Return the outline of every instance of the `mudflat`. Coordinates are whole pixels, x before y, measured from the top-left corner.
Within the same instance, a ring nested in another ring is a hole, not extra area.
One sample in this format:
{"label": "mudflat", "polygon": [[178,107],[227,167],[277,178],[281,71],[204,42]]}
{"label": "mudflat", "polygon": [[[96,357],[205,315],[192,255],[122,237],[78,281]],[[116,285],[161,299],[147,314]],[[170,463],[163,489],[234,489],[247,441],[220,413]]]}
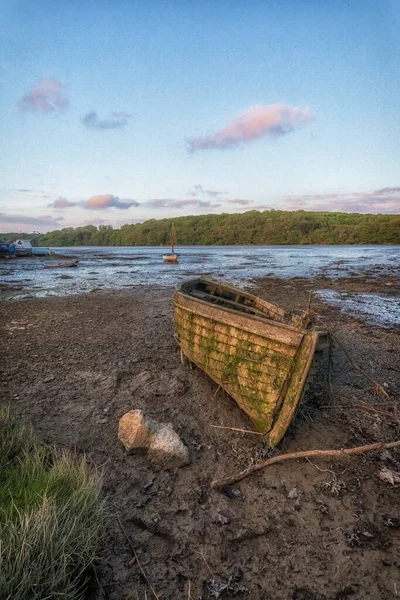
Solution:
{"label": "mudflat", "polygon": [[[32,298],[1,303],[1,396],[45,441],[86,455],[88,461],[104,471],[104,492],[110,507],[110,529],[103,562],[94,574],[89,597],[95,600],[141,599],[155,597],[148,582],[160,599],[247,598],[257,600],[320,600],[397,598],[400,593],[400,514],[399,487],[379,478],[382,469],[400,473],[400,450],[365,454],[341,460],[301,460],[274,465],[246,478],[223,493],[211,488],[211,480],[229,475],[276,454],[311,449],[337,449],[400,439],[400,426],[398,418],[400,343],[396,328],[385,328],[340,311],[342,307],[326,303],[312,291],[326,287],[338,292],[377,292],[395,300],[400,292],[398,281],[380,277],[369,283],[358,277],[332,280],[295,278],[285,280],[272,277],[256,281],[258,295],[291,310],[310,306],[334,336],[330,361],[327,356],[280,447],[271,452],[260,436],[211,427],[215,425],[250,430],[254,427],[234,401],[202,372],[183,361],[173,336],[172,288],[136,287],[126,291],[100,292],[64,297]],[[157,421],[170,422],[190,450],[191,465],[174,471],[152,469],[145,456],[128,456],[117,438],[118,421],[125,412],[138,408]],[[372,381],[380,385],[387,395],[382,394]],[[353,361],[368,377],[354,367]],[[133,559],[132,545],[138,559]]]}

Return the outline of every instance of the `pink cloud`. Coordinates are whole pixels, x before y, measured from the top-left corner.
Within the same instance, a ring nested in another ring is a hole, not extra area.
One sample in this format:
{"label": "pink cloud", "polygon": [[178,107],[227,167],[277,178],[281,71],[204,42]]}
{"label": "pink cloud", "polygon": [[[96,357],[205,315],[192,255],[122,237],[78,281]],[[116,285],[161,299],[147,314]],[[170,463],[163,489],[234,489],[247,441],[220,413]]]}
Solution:
{"label": "pink cloud", "polygon": [[189,152],[210,149],[230,149],[266,136],[279,137],[289,133],[303,125],[310,123],[315,120],[315,116],[309,108],[303,109],[282,105],[256,105],[236,115],[226,127],[208,136],[187,139],[187,148]]}
{"label": "pink cloud", "polygon": [[120,200],[118,197],[111,194],[106,194],[100,195],[93,196],[88,200],[82,203],[82,206],[87,209],[94,210],[104,210],[110,208],[127,209],[133,206],[137,206],[140,204],[135,200]]}
{"label": "pink cloud", "polygon": [[111,194],[105,194],[103,195],[98,195],[92,196],[88,201],[71,201],[61,197],[48,205],[49,208],[62,209],[77,206],[90,210],[104,210],[112,207],[124,210],[134,206],[139,206],[139,201],[127,199],[120,200],[118,197]]}
{"label": "pink cloud", "polygon": [[36,112],[49,113],[58,112],[66,109],[68,105],[68,100],[63,90],[63,86],[60,81],[52,77],[43,78],[26,94],[21,98],[19,105],[22,110],[28,110]]}

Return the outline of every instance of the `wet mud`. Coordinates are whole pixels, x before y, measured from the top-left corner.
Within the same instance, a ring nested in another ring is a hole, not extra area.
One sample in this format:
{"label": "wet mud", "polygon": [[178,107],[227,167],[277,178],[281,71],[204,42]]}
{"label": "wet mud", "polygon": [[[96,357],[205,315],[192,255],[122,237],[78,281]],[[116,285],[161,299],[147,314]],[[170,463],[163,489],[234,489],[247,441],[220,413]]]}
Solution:
{"label": "wet mud", "polygon": [[[348,278],[289,279],[265,278],[252,283],[262,297],[288,309],[309,308],[316,312],[321,326],[327,327],[335,336],[330,365],[327,357],[280,447],[272,452],[258,436],[213,427],[213,425],[253,430],[253,426],[234,401],[198,369],[191,369],[181,357],[173,335],[171,287],[140,287],[120,291],[6,301],[1,304],[1,401],[14,407],[45,441],[81,453],[104,473],[104,493],[110,508],[109,533],[102,564],[95,570],[89,596],[91,600],[134,600],[153,597],[148,581],[162,600],[232,598],[259,600],[375,600],[395,598],[400,594],[400,488],[378,478],[383,467],[400,473],[400,451],[378,452],[340,460],[303,460],[274,465],[249,477],[222,493],[211,489],[212,479],[235,473],[276,453],[310,449],[340,448],[400,439],[400,427],[395,411],[399,396],[399,338],[394,326],[384,327],[349,313],[314,292],[326,288],[338,293],[371,293],[396,298],[400,292],[398,283],[388,286],[387,276],[371,280]],[[117,440],[118,421],[125,412],[137,408],[160,422],[171,422],[191,452],[191,465],[176,471],[153,470],[143,456],[128,456]],[[357,365],[384,389],[388,397],[381,395],[370,381],[355,370],[342,350],[342,345]]]}

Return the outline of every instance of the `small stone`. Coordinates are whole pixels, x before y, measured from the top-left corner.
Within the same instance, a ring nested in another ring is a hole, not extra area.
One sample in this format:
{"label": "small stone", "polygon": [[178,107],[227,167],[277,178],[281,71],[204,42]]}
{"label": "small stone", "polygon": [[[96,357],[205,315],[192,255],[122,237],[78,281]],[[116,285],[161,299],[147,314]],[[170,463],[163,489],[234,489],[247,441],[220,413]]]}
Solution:
{"label": "small stone", "polygon": [[391,461],[392,459],[392,457],[389,451],[388,450],[384,450],[380,455],[380,460],[383,461]]}
{"label": "small stone", "polygon": [[240,582],[243,577],[243,569],[242,571],[241,567],[235,567],[235,568],[232,573],[231,577],[231,581]]}
{"label": "small stone", "polygon": [[385,467],[383,467],[380,471],[378,477],[379,475],[379,479],[386,483],[392,484],[390,485],[400,484],[400,473],[397,472],[389,469]]}
{"label": "small stone", "polygon": [[230,517],[223,513],[218,511],[214,517],[213,520],[213,522],[218,524],[225,525],[229,524],[231,521]]}
{"label": "small stone", "polygon": [[229,486],[224,486],[222,490],[222,491],[228,498],[242,500],[240,501],[244,501],[246,497],[240,489]]}
{"label": "small stone", "polygon": [[171,468],[181,467],[190,464],[190,457],[188,449],[183,443],[170,424],[168,424],[161,427],[161,429],[152,435],[150,441],[148,448],[148,460],[155,466],[168,469]]}
{"label": "small stone", "polygon": [[154,423],[145,417],[142,411],[137,409],[124,414],[119,422],[118,438],[124,446],[128,453],[142,452],[147,450],[152,435],[157,428]]}
{"label": "small stone", "polygon": [[296,488],[293,488],[293,489],[289,491],[288,496],[289,499],[293,499],[296,500],[299,496],[298,492]]}

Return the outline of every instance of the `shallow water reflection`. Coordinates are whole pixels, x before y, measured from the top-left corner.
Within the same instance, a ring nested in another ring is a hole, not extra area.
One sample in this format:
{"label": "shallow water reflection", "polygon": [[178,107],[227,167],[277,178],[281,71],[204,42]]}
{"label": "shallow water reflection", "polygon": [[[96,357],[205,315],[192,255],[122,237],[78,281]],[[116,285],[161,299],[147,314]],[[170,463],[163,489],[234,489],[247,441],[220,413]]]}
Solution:
{"label": "shallow water reflection", "polygon": [[2,260],[0,264],[0,291],[5,291],[4,297],[22,298],[29,296],[66,295],[93,291],[100,288],[110,290],[142,285],[172,286],[184,279],[205,274],[226,279],[235,284],[251,286],[254,279],[269,276],[288,278],[323,276],[331,278],[345,277],[349,275],[372,279],[380,276],[397,274],[399,260],[399,246],[231,246],[195,247],[178,247],[179,262],[169,264],[162,262],[163,247],[87,247],[53,248],[59,255],[79,260],[77,268],[45,269],[46,260],[41,257],[37,257]]}
{"label": "shallow water reflection", "polygon": [[396,329],[400,329],[400,298],[384,296],[379,294],[373,293],[341,292],[330,290],[320,290],[315,293],[324,301],[336,306],[340,306],[341,311],[356,316],[362,316],[366,322],[375,323],[385,327],[393,327]]}

